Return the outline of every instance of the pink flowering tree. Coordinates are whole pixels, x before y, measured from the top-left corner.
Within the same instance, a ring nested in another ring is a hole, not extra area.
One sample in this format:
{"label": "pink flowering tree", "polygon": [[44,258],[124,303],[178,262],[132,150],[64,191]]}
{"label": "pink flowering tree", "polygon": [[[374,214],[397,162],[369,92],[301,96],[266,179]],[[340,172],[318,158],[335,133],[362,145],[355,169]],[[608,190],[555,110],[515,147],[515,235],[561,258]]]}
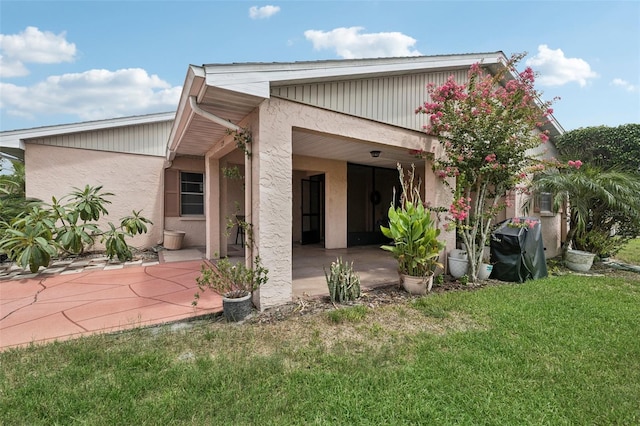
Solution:
{"label": "pink flowering tree", "polygon": [[449,208],[449,228],[455,228],[466,246],[469,259],[469,282],[477,282],[478,266],[482,262],[483,248],[491,230],[492,223],[499,212],[506,207],[507,194],[523,183],[531,173],[540,168],[540,159],[532,154],[532,150],[548,140],[547,131],[538,131],[552,112],[551,102],[543,102],[534,87],[534,73],[530,67],[518,73],[515,66],[525,55],[519,54],[511,57],[495,75],[487,74],[480,64],[475,64],[469,69],[467,82],[459,85],[451,76],[442,86],[428,85],[427,89],[430,100],[416,109],[416,113],[428,114],[430,124],[424,128],[428,133],[437,137],[443,145],[445,154],[433,160],[434,172],[447,184],[447,178],[455,178],[455,185],[449,185],[455,198]]}

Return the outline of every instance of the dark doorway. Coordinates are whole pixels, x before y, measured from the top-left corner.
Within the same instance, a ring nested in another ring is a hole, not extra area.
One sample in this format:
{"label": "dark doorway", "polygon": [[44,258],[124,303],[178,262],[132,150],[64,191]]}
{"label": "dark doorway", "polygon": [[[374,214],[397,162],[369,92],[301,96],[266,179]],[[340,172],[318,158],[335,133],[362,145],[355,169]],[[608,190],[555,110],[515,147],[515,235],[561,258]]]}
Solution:
{"label": "dark doorway", "polygon": [[306,179],[302,179],[301,191],[302,213],[302,227],[301,244],[313,244],[320,243],[324,237],[324,175],[316,175]]}
{"label": "dark doorway", "polygon": [[348,164],[347,177],[347,196],[348,236],[347,240],[348,246],[379,244],[387,241],[380,231],[380,225],[388,225],[387,213],[394,196],[394,189],[397,193],[398,198],[400,188],[397,170],[377,167],[353,164]]}

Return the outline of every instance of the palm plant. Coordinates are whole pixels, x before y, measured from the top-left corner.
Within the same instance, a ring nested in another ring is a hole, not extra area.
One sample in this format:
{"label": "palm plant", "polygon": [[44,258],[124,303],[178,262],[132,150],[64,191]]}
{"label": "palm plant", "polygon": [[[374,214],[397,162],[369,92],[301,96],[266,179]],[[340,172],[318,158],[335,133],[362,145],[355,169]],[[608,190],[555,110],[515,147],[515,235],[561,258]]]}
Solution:
{"label": "palm plant", "polygon": [[18,215],[26,209],[28,201],[25,197],[25,173],[24,164],[18,161],[12,161],[13,173],[7,174],[0,174],[0,222],[7,222]]}
{"label": "palm plant", "polygon": [[[629,236],[610,236],[610,231],[623,223],[609,223],[616,217],[623,217],[629,220],[640,221],[640,175],[613,169],[606,170],[590,165],[585,165],[578,169],[549,169],[535,176],[531,189],[535,192],[548,192],[553,194],[553,209],[557,212],[564,205],[569,205],[569,222],[570,228],[566,239],[575,249],[593,252],[600,255],[613,254],[628,240]],[[607,247],[608,253],[603,253],[599,245]],[[597,243],[603,237],[609,241]],[[569,245],[565,244],[565,252]]]}

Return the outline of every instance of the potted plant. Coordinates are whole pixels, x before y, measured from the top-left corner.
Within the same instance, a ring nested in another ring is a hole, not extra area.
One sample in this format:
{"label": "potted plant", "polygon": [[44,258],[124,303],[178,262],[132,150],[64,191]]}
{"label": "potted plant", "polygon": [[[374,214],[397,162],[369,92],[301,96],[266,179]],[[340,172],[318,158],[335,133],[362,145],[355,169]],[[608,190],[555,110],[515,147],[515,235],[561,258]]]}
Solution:
{"label": "potted plant", "polygon": [[390,251],[398,262],[398,269],[400,276],[400,282],[405,290],[413,294],[424,294],[431,289],[434,273],[437,267],[444,267],[438,260],[441,252],[445,246],[438,238],[441,231],[437,228],[431,212],[422,201],[418,184],[416,184],[414,175],[415,169],[414,165],[406,178],[402,166],[398,163],[402,193],[398,207],[391,205],[388,212],[389,223],[388,227],[381,226],[382,234],[391,240],[392,244],[381,246],[385,250]]}
{"label": "potted plant", "polygon": [[[235,263],[231,262],[227,257],[219,259],[215,264],[208,261],[203,262],[200,275],[196,280],[200,291],[213,290],[223,297],[223,314],[228,321],[240,321],[250,314],[252,309],[252,302],[251,297],[254,290],[268,281],[268,270],[262,265],[260,257],[256,256],[253,263],[253,267],[247,267],[242,261]],[[196,292],[194,304],[195,306],[200,295]]]}

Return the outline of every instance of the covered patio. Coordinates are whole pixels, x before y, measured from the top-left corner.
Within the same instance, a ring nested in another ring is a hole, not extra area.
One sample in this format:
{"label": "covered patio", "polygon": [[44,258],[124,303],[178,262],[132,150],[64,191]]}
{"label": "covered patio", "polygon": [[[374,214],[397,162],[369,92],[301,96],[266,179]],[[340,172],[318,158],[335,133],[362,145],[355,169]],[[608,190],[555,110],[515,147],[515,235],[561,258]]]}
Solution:
{"label": "covered patio", "polygon": [[[147,265],[139,264],[114,269],[114,265],[105,264],[99,267],[86,261],[41,270],[38,274],[26,274],[5,279],[0,276],[0,350],[36,343],[64,340],[94,334],[120,331],[140,327],[187,321],[200,316],[220,313],[222,309],[221,297],[214,293],[203,294],[196,308],[191,305],[204,252],[200,246],[180,250],[160,252],[160,262]],[[293,301],[329,295],[323,269],[338,257],[353,263],[355,269],[360,275],[363,289],[398,282],[393,258],[377,246],[365,246],[346,249],[327,250],[318,246],[297,246],[293,250]],[[229,246],[229,255],[234,257],[244,256],[241,246]]]}

